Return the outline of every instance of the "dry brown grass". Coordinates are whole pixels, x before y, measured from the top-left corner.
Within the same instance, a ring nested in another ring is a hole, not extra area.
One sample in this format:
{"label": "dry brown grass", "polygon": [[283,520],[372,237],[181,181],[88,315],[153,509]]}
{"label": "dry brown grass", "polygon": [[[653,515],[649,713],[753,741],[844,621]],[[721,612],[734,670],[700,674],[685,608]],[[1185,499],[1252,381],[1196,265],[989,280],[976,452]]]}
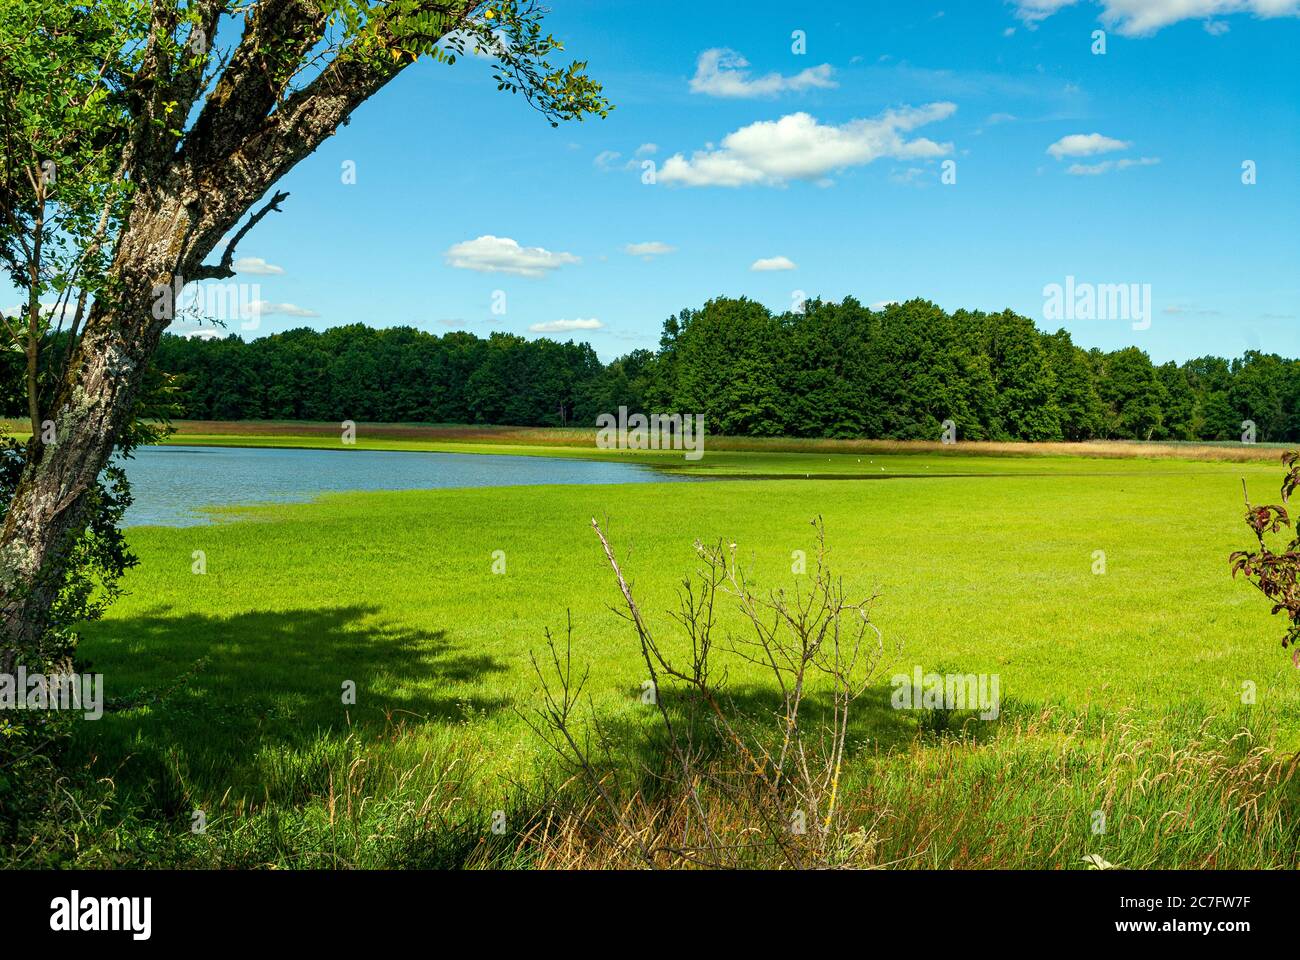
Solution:
{"label": "dry brown grass", "polygon": [[1222,461],[1229,462],[1273,462],[1284,447],[1280,445],[1230,445],[1120,441],[1053,442],[1047,443],[977,441],[948,444],[926,441],[870,440],[818,440],[709,437],[710,449],[806,453],[879,454],[934,454],[956,456],[1030,457],[1041,456],[1129,459],[1143,458]]}
{"label": "dry brown grass", "polygon": [[[955,456],[1030,457],[1077,457],[1111,459],[1165,459],[1231,462],[1274,462],[1286,445],[1261,443],[1255,444],[1112,441],[1106,440],[1037,443],[1023,442],[967,441],[949,445],[939,442],[860,439],[831,440],[823,439],[726,437],[710,435],[708,444],[712,450],[784,453],[874,454],[933,454]],[[476,425],[438,425],[375,423],[358,423],[358,428],[369,438],[434,442],[507,444],[546,447],[595,448],[595,428],[552,428]],[[338,437],[339,424],[295,421],[217,421],[173,420],[178,442],[188,435],[268,437]],[[0,418],[0,432],[26,433],[26,421]]]}
{"label": "dry brown grass", "polygon": [[[974,441],[948,445],[938,442],[858,439],[838,440],[786,438],[709,437],[711,450],[789,453],[892,454],[932,454],[958,456],[1035,457],[1080,457],[1114,459],[1143,458],[1233,462],[1275,462],[1283,446],[1270,444],[1220,444],[1112,441],[1060,442],[1046,443]],[[586,428],[543,428],[502,426],[383,424],[358,424],[368,437],[435,442],[488,443],[587,448],[595,448],[595,430]],[[336,437],[340,428],[334,423],[310,423],[286,421],[182,421],[174,421],[178,438],[193,434],[269,437],[273,436]]]}
{"label": "dry brown grass", "polygon": [[862,826],[829,834],[817,823],[810,823],[804,833],[789,829],[789,810],[774,810],[766,791],[755,791],[752,771],[719,762],[700,767],[693,783],[659,783],[654,795],[639,790],[621,803],[616,818],[594,791],[581,799],[562,798],[515,839],[509,856],[485,848],[470,866],[500,867],[503,861],[536,869],[576,870],[655,869],[862,869],[889,866],[878,859],[877,816],[850,800],[845,812]]}
{"label": "dry brown grass", "polygon": [[[764,809],[765,795],[747,788],[751,775],[742,764],[715,762],[701,769],[694,785],[657,781],[653,790],[633,791],[615,818],[595,795],[554,805],[516,840],[508,860],[542,869],[645,869],[638,847],[652,849],[657,868],[686,869],[715,866],[696,857],[708,835],[713,856],[722,847],[732,855],[726,867],[748,869],[890,869],[1084,869],[1086,855],[1126,868],[1239,869],[1293,869],[1297,866],[1295,757],[1258,743],[1250,732],[1215,733],[1213,718],[1173,735],[1123,715],[1090,732],[1083,721],[1047,709],[1015,721],[987,743],[956,736],[936,741],[921,737],[896,753],[860,756],[844,798],[843,823],[830,845],[812,823],[806,835],[775,836],[769,825],[788,812]],[[1096,811],[1105,812],[1101,831],[1095,831]],[[478,866],[501,866],[499,859],[479,861]]]}

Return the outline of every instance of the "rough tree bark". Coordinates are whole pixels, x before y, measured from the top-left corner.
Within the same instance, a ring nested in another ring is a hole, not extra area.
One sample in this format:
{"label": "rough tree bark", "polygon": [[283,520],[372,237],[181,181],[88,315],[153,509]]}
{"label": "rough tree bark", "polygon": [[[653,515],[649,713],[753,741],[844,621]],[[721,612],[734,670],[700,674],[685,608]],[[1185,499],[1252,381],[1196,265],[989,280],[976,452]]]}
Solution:
{"label": "rough tree bark", "polygon": [[[389,62],[350,56],[346,46],[309,84],[281,101],[274,72],[299,63],[321,41],[326,23],[314,0],[266,0],[257,6],[234,53],[188,134],[170,131],[166,116],[187,116],[203,90],[202,69],[178,69],[157,39],[177,29],[175,2],[154,4],[154,31],[139,73],[139,130],[127,149],[124,170],[138,187],[109,272],[112,294],[97,299],[47,418],[56,423],[56,443],[43,444],[33,436],[24,471],[0,530],[0,672],[11,672],[21,652],[39,640],[63,580],[63,563],[69,547],[85,528],[87,497],[127,425],[151,357],[171,319],[154,315],[155,289],[184,281],[230,277],[234,240],[216,267],[203,262],[283,175],[337,131],[358,106],[389,83],[411,61]],[[445,34],[460,25],[477,3],[429,3],[429,10],[445,15]],[[206,37],[213,36],[230,0],[198,0]],[[255,219],[284,197],[279,193]]]}

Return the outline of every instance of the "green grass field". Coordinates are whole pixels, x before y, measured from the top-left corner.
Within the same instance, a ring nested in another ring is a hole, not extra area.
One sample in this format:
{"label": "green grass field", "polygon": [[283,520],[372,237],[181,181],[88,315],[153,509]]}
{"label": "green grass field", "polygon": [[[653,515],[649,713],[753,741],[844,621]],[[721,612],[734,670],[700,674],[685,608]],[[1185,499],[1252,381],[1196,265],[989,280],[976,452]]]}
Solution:
{"label": "green grass field", "polygon": [[[1296,802],[1289,757],[1300,744],[1300,682],[1279,642],[1283,626],[1248,584],[1230,579],[1226,555],[1247,544],[1240,480],[1247,477],[1256,500],[1274,499],[1280,470],[1267,464],[1138,459],[729,451],[707,454],[701,473],[798,477],[692,483],[426,491],[330,495],[313,504],[239,509],[210,527],[132,529],[129,540],[142,561],[108,618],[88,629],[81,650],[123,708],[81,728],[78,751],[139,821],[123,850],[93,844],[86,863],[130,862],[177,836],[177,863],[382,866],[442,863],[486,842],[489,811],[509,808],[552,767],[548,752],[521,716],[536,706],[538,686],[528,657],[573,614],[575,662],[590,666],[593,710],[628,736],[656,719],[637,697],[645,674],[633,633],[609,608],[619,596],[589,521],[600,519],[668,647],[683,643],[666,616],[681,578],[695,568],[694,540],[735,542],[754,579],[773,588],[793,585],[792,551],[814,552],[812,517],[823,516],[834,565],[855,592],[879,594],[873,620],[899,652],[866,698],[854,727],[848,791],[879,814],[872,827],[880,862],[918,866],[1077,867],[1088,852],[1126,866],[1296,867]],[[924,671],[998,674],[1004,708],[998,721],[939,730],[925,715],[888,709],[890,673]],[[738,698],[770,695],[757,669],[732,663],[728,686]],[[428,835],[454,819],[457,850]],[[189,834],[193,810],[204,810],[209,832]],[[881,482],[800,478],[804,476],[891,476]],[[482,452],[521,452],[516,445],[475,445]],[[341,703],[346,681],[356,683],[356,705]],[[1106,811],[1106,832],[1092,832],[1094,810]],[[493,573],[494,551],[505,552],[505,573]],[[740,620],[726,611],[721,625],[739,630]],[[191,572],[201,549],[207,574]],[[668,455],[622,454],[664,463]]]}

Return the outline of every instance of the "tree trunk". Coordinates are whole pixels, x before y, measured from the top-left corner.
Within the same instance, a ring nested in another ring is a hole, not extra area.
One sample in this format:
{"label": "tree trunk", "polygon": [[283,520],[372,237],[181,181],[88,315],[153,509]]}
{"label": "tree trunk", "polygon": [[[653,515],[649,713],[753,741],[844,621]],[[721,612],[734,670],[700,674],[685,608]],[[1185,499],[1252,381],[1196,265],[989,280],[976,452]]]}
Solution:
{"label": "tree trunk", "polygon": [[119,283],[116,297],[94,304],[68,373],[46,418],[55,422],[55,443],[44,445],[38,432],[29,441],[28,460],[0,530],[0,673],[11,673],[21,653],[34,652],[62,583],[67,552],[85,529],[88,497],[128,422],[151,357],[170,318],[154,318],[154,285],[171,284],[177,271],[176,253],[192,226],[192,214],[175,194],[139,196],[111,271]]}

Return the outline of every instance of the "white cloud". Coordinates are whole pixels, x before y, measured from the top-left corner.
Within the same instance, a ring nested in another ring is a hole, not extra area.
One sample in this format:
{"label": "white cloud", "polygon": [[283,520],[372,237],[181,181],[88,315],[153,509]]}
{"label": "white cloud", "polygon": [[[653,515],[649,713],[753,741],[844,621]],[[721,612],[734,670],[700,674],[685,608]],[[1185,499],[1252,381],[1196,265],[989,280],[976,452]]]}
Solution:
{"label": "white cloud", "polygon": [[1049,146],[1046,152],[1058,160],[1067,157],[1081,157],[1127,149],[1131,146],[1131,143],[1104,136],[1098,133],[1078,134],[1066,136]]}
{"label": "white cloud", "polygon": [[1082,164],[1074,164],[1069,167],[1066,172],[1071,175],[1080,176],[1093,176],[1105,174],[1113,170],[1121,170],[1136,166],[1149,166],[1159,164],[1161,159],[1153,157],[1144,157],[1140,158],[1126,158],[1118,160],[1111,160],[1092,165]]}
{"label": "white cloud", "polygon": [[282,315],[307,318],[320,317],[319,313],[309,309],[300,307],[291,303],[276,303],[263,300],[255,300],[248,304],[243,312],[247,315],[253,317],[261,317],[275,315]]}
{"label": "white cloud", "polygon": [[284,269],[277,265],[270,264],[262,258],[250,257],[245,257],[234,260],[233,267],[237,274],[258,275],[281,275],[285,273]]}
{"label": "white cloud", "polygon": [[528,328],[530,332],[537,333],[571,332],[576,331],[593,331],[603,329],[605,325],[598,319],[579,319],[570,320],[560,320],[533,324]]}
{"label": "white cloud", "polygon": [[[1189,19],[1205,19],[1245,13],[1264,19],[1300,16],[1300,0],[1094,0],[1102,7],[1100,18],[1104,25],[1125,36],[1143,36],[1152,34],[1167,26]],[[1059,10],[1076,4],[1079,0],[1016,0],[1016,15],[1032,28]]]}
{"label": "white cloud", "polygon": [[902,170],[896,170],[891,172],[889,177],[892,182],[902,185],[909,186],[915,186],[923,184],[925,176],[928,172],[925,168],[917,167],[912,167]]}
{"label": "white cloud", "polygon": [[758,259],[751,265],[750,270],[760,272],[785,271],[793,270],[797,269],[797,265],[787,257],[783,256],[777,256],[775,257]]}
{"label": "white cloud", "polygon": [[472,240],[458,243],[449,248],[444,255],[447,263],[454,268],[474,270],[480,272],[500,272],[535,278],[566,265],[581,263],[580,258],[570,253],[552,252],[540,247],[521,247],[515,239],[485,235]]}
{"label": "white cloud", "polygon": [[776,121],[759,121],[728,134],[719,147],[695,151],[688,161],[680,152],[664,160],[658,174],[659,183],[700,186],[782,185],[790,179],[817,180],[838,169],[867,164],[879,158],[920,159],[943,156],[952,152],[952,144],[941,144],[925,138],[908,140],[902,135],[924,125],[948,118],[958,109],[953,103],[934,103],[918,108],[908,107],[887,111],[876,118],[853,120],[839,126],[822,124],[805,112],[789,114]]}
{"label": "white cloud", "polygon": [[643,143],[635,150],[635,156],[642,157],[655,154],[659,148],[657,144],[653,143]]}
{"label": "white cloud", "polygon": [[1016,15],[1032,29],[1040,22],[1065,7],[1074,5],[1079,0],[1018,0],[1017,4]]}
{"label": "white cloud", "polygon": [[839,85],[832,79],[833,68],[827,63],[808,68],[794,75],[786,76],[774,72],[757,78],[750,78],[747,60],[737,52],[724,48],[713,48],[703,52],[698,56],[696,72],[690,83],[692,92],[727,98],[737,98],[771,96],[786,91],[801,91],[812,88],[833,88]]}
{"label": "white cloud", "polygon": [[1222,311],[1215,309],[1202,308],[1179,305],[1174,305],[1166,308],[1162,311],[1165,315],[1176,316],[1182,316],[1187,315],[1213,317],[1222,316]]}
{"label": "white cloud", "polygon": [[[1050,146],[1046,152],[1058,160],[1094,156],[1130,149],[1132,143],[1104,136],[1098,133],[1068,135]],[[1137,166],[1150,166],[1160,163],[1159,157],[1112,159],[1090,164],[1074,163],[1065,171],[1072,176],[1097,176],[1116,170],[1121,170]]]}
{"label": "white cloud", "polygon": [[600,170],[605,171],[612,169],[616,161],[621,158],[622,154],[618,151],[606,150],[599,153],[593,160],[593,164]]}
{"label": "white cloud", "polygon": [[629,244],[624,247],[625,252],[633,256],[639,256],[649,260],[655,256],[664,255],[675,252],[676,248],[670,245],[657,241]]}
{"label": "white cloud", "polygon": [[[40,303],[39,312],[42,317],[62,322],[70,322],[75,318],[76,310],[76,304],[72,302],[60,303]],[[0,315],[11,320],[21,317],[26,317],[28,306],[24,303],[0,309]]]}
{"label": "white cloud", "polygon": [[987,117],[982,126],[975,130],[975,135],[981,135],[985,132],[986,128],[1017,122],[1019,118],[1015,115],[1004,112],[994,113]]}

